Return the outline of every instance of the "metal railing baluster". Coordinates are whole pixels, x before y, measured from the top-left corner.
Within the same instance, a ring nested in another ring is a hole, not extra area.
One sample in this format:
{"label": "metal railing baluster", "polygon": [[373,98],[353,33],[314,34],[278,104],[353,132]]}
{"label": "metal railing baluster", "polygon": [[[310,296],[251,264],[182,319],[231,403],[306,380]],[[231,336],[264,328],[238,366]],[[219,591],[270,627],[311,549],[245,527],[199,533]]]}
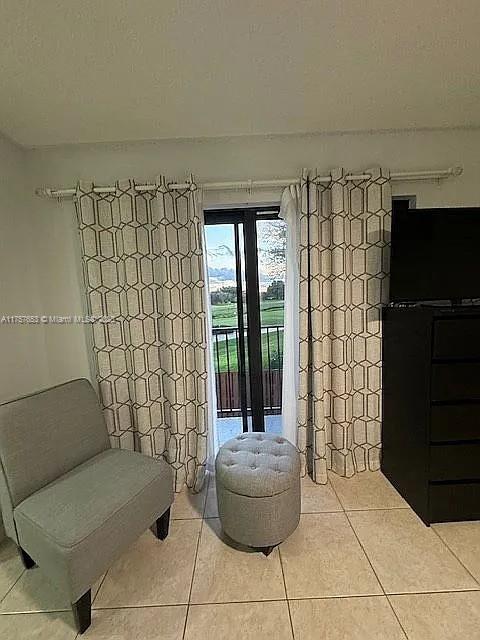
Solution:
{"label": "metal railing baluster", "polygon": [[226,350],[227,372],[227,383],[228,405],[231,410],[232,408],[232,377],[231,379],[232,374],[230,364],[230,351],[229,332],[228,328],[225,331],[225,346]]}
{"label": "metal railing baluster", "polygon": [[[281,408],[282,401],[283,379],[283,349],[280,348],[279,326],[276,326],[277,345],[278,361],[278,367],[282,374],[278,374],[279,386],[279,403]],[[283,346],[283,339],[282,341],[282,348]]]}
{"label": "metal railing baluster", "polygon": [[217,401],[220,413],[223,413],[222,397],[221,378],[220,371],[221,373],[220,360],[219,350],[218,343],[218,333],[213,330],[213,334],[215,337],[215,347],[217,363],[216,382],[217,380]]}
{"label": "metal railing baluster", "polygon": [[[235,376],[239,385],[238,367],[239,359],[239,327],[217,327],[212,329],[212,333],[214,341],[214,360],[216,364],[217,412],[218,417],[241,416],[240,393],[235,390]],[[262,327],[262,335],[266,340],[266,349],[262,342],[262,363],[266,355],[265,369],[263,371],[265,389],[264,396],[264,405],[269,414],[281,414],[283,352],[282,325]],[[225,356],[221,358],[220,349],[225,348]],[[270,339],[273,335],[272,345]]]}

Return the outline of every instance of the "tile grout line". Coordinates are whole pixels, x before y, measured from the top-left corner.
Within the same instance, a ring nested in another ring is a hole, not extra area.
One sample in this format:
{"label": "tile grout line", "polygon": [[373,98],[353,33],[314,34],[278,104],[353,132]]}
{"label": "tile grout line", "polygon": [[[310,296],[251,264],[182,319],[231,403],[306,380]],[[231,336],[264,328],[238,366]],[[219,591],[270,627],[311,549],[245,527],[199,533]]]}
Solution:
{"label": "tile grout line", "polygon": [[[209,476],[205,493],[205,498],[201,516],[197,517],[183,518],[171,518],[172,521],[192,521],[201,520],[200,530],[198,535],[191,581],[189,597],[187,604],[187,609],[183,633],[185,633],[186,623],[190,598],[190,595],[193,584],[193,579],[200,536],[203,524],[203,517],[205,512],[208,488],[210,483],[210,478]],[[137,608],[152,608],[168,606],[185,606],[184,604],[176,603],[178,604],[160,605],[144,605],[117,607],[95,607],[93,606],[100,592],[109,570],[108,569],[104,576],[92,602],[92,611],[102,611]]]}
{"label": "tile grout line", "polygon": [[[391,508],[382,508],[360,509],[349,509],[348,511],[344,509],[333,511],[329,510],[315,511],[302,511],[300,515],[302,516],[331,514],[350,513],[361,513],[365,512],[386,511],[391,511],[410,510],[409,507],[395,507]],[[220,516],[216,515],[217,516],[206,516],[202,519],[207,520],[218,520]],[[201,519],[200,516],[199,518],[181,519],[184,520],[197,520]]]}
{"label": "tile grout line", "polygon": [[390,596],[419,595],[430,595],[446,593],[475,593],[480,592],[480,587],[478,588],[462,588],[460,589],[450,588],[438,590],[412,591],[403,591],[389,592],[385,595]]}
{"label": "tile grout line", "polygon": [[330,486],[330,487],[334,494],[344,513],[345,513],[345,508],[334,486],[334,484],[331,480],[327,472],[327,485]]}
{"label": "tile grout line", "polygon": [[[231,604],[261,603],[266,602],[285,602],[285,599],[281,599],[275,598],[276,599],[260,600],[255,600],[217,601],[192,603],[192,606],[196,607],[216,605]],[[96,611],[122,609],[133,609],[156,608],[181,607],[185,607],[188,603],[173,603],[168,604],[144,605],[127,605],[115,607],[103,607],[100,609],[96,608]],[[8,614],[0,614],[3,615],[10,615]]]}
{"label": "tile grout line", "polygon": [[[330,479],[328,482],[340,505],[342,511],[326,511],[302,513],[302,515],[317,515],[339,513],[344,513],[351,528],[382,590],[382,594],[366,594],[356,595],[352,594],[337,596],[324,596],[309,598],[289,598],[287,594],[287,588],[281,552],[279,545],[279,556],[285,594],[285,599],[236,601],[228,602],[212,602],[198,603],[199,606],[203,606],[227,604],[236,604],[250,602],[287,602],[291,630],[293,639],[295,638],[290,607],[290,601],[356,598],[365,597],[385,597],[406,638],[409,639],[402,625],[390,600],[390,596],[415,595],[445,593],[480,592],[480,583],[436,530],[432,527],[436,535],[447,549],[472,578],[476,587],[460,589],[449,589],[438,591],[423,591],[387,593],[381,583],[369,557],[354,528],[349,516],[352,513],[375,511],[405,510],[410,507],[399,507],[360,509],[345,509]],[[202,515],[196,518],[184,518],[172,519],[177,521],[188,520],[197,520],[201,519],[196,546],[185,619],[183,631],[183,638],[185,637],[197,562],[201,537],[205,520],[218,519],[218,516],[212,517],[206,517],[207,509],[208,493],[213,477],[209,474],[202,511]],[[144,605],[96,608],[97,611],[106,610],[116,610],[138,608],[157,608],[169,606],[185,606],[185,602],[166,605]],[[69,609],[55,610],[45,611],[1,612],[0,615],[18,615],[69,611]],[[8,590],[0,601],[3,602],[25,573],[25,568]],[[103,577],[91,605],[96,601],[107,576],[108,570]],[[80,638],[77,634],[75,638]]]}
{"label": "tile grout line", "polygon": [[284,586],[285,595],[285,599],[287,604],[288,613],[290,622],[290,626],[292,635],[292,639],[295,640],[295,636],[293,622],[291,613],[290,604],[288,596],[285,576],[282,558],[280,545],[279,544],[278,552]]}
{"label": "tile grout line", "polygon": [[405,629],[402,624],[395,610],[375,569],[370,559],[353,526],[351,522],[347,512],[344,513],[350,526],[371,568],[380,586],[388,604],[403,633],[406,639],[408,640],[408,636]]}
{"label": "tile grout line", "polygon": [[26,572],[27,570],[24,568],[20,574],[7,591],[1,599],[0,604],[3,603],[6,598],[22,577]]}
{"label": "tile grout line", "polygon": [[436,530],[434,526],[430,526],[430,528],[450,552],[466,571],[480,588],[480,582],[471,572],[468,568],[451,548],[448,543],[444,540]]}
{"label": "tile grout line", "polygon": [[394,511],[409,510],[413,510],[408,506],[406,507],[378,507],[362,508],[360,509],[356,508],[352,508],[344,509],[345,512],[358,513],[364,512],[387,511]]}
{"label": "tile grout line", "polygon": [[[98,612],[136,609],[146,609],[150,608],[157,609],[175,607],[185,607],[187,603],[170,603],[166,604],[125,605],[98,607],[91,610]],[[66,609],[56,609],[32,610],[1,612],[0,616],[29,615],[60,613],[71,613],[71,608]]]}
{"label": "tile grout line", "polygon": [[185,618],[182,636],[182,640],[185,638],[190,607],[191,602],[191,598],[195,573],[200,541],[203,529],[205,512],[206,508],[208,495],[208,491],[210,486],[211,479],[211,475],[209,473],[207,485],[205,491],[205,499],[203,507],[200,528],[198,535],[193,565],[192,575],[190,585]]}
{"label": "tile grout line", "polygon": [[91,605],[92,610],[94,608],[93,606],[95,602],[96,601],[102,587],[109,571],[111,569],[107,569],[107,570],[102,578],[101,582],[96,592],[92,602]]}
{"label": "tile grout line", "polygon": [[330,479],[327,473],[327,486],[329,486],[337,500],[338,503],[342,508],[343,513],[345,513],[345,507],[343,506],[343,502],[340,499],[340,497],[337,492],[332,481]]}
{"label": "tile grout line", "polygon": [[[409,592],[394,592],[382,594],[357,594],[335,595],[300,597],[293,597],[286,599],[280,599],[276,598],[261,600],[253,600],[219,601],[194,603],[192,606],[198,607],[256,603],[262,604],[276,602],[284,603],[288,601],[291,602],[317,600],[339,600],[359,598],[382,598],[392,596],[430,595],[443,594],[472,593],[479,593],[480,589],[475,589],[433,591]],[[139,609],[147,609],[151,608],[156,609],[182,607],[188,606],[184,603],[170,603],[168,604],[130,605],[124,605],[113,607],[98,607],[94,610],[98,612],[107,611]],[[23,615],[33,616],[41,614],[64,613],[69,613],[72,609],[44,609],[46,610],[1,612],[0,617]]]}
{"label": "tile grout line", "polygon": [[386,599],[390,608],[393,613],[393,614],[404,634],[406,639],[408,640],[409,638],[405,629],[399,618],[399,617],[392,603],[388,594],[385,594]]}
{"label": "tile grout line", "polygon": [[[382,583],[379,578],[368,555],[357,534],[352,524],[347,512],[344,508],[344,513],[348,523],[370,566],[384,595],[389,606],[402,631],[404,635],[406,640],[409,640],[408,636],[387,594],[386,593]],[[343,508],[343,503],[341,503],[340,499],[332,483],[332,488],[337,498],[342,506]]]}
{"label": "tile grout line", "polygon": [[470,588],[472,589],[463,589],[457,590],[447,589],[439,591],[427,591],[405,592],[384,592],[384,594],[374,593],[335,595],[293,597],[289,597],[290,601],[305,600],[320,600],[337,599],[360,598],[377,597],[381,598],[385,596],[419,595],[443,593],[476,593],[480,591],[480,589]]}
{"label": "tile grout line", "polygon": [[[275,603],[277,602],[282,603],[286,603],[286,598],[270,598],[272,599],[254,600],[235,600],[203,602],[198,602],[192,603],[191,607],[207,607],[214,606],[233,605],[256,604]],[[182,606],[180,605],[157,605],[160,606]]]}
{"label": "tile grout line", "polygon": [[345,512],[345,508],[335,488],[333,483],[327,475],[327,484],[329,485],[333,492],[338,502],[342,508],[343,512]]}
{"label": "tile grout line", "polygon": [[[326,486],[330,486],[337,500],[340,505],[343,512],[363,512],[391,510],[411,510],[411,508],[407,503],[406,506],[390,507],[378,507],[354,508],[349,508],[344,506],[336,489],[333,482],[328,477],[328,481]],[[323,513],[336,513],[333,511],[329,511],[327,512],[320,512]]]}

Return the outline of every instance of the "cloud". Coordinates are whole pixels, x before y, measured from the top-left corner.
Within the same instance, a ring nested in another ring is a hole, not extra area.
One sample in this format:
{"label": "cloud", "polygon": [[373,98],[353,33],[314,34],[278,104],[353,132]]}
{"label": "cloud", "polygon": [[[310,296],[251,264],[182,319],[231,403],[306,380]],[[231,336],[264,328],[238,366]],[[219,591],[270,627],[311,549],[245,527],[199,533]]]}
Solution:
{"label": "cloud", "polygon": [[214,279],[218,281],[231,281],[236,279],[235,270],[231,268],[225,268],[227,267],[219,268],[209,267],[208,270],[209,278]]}
{"label": "cloud", "polygon": [[224,257],[233,257],[234,253],[232,249],[226,245],[219,245],[213,249],[208,249],[208,256],[213,258]]}

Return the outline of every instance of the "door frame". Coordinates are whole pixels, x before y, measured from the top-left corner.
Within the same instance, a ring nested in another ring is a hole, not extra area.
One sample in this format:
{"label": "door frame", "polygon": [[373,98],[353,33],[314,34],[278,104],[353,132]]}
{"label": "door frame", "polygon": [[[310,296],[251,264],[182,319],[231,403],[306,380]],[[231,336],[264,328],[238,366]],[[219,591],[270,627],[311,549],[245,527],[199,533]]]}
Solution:
{"label": "door frame", "polygon": [[238,225],[243,225],[247,319],[248,329],[247,334],[250,392],[250,400],[252,416],[252,431],[265,431],[262,345],[259,281],[258,270],[258,258],[256,224],[257,220],[279,219],[279,205],[269,205],[267,206],[251,206],[204,210],[204,225],[234,224],[236,272],[237,288],[237,314],[239,326],[239,379],[242,410],[243,432],[248,431],[247,404],[247,385],[245,355],[243,315],[243,295],[241,275],[240,271],[241,266]]}

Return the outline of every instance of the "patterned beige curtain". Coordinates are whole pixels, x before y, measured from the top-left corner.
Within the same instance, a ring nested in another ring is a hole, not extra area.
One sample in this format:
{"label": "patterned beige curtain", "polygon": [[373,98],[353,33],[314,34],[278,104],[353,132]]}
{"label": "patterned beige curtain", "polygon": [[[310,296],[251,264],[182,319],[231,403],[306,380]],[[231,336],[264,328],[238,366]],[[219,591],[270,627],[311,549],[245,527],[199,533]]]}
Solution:
{"label": "patterned beige curtain", "polygon": [[131,180],[119,182],[115,193],[95,194],[92,184],[79,184],[75,198],[83,257],[84,274],[89,312],[94,316],[112,318],[111,322],[93,322],[93,346],[102,403],[113,446],[135,450],[167,460],[173,468],[177,492],[184,484],[197,491],[202,485],[207,453],[207,387],[205,290],[202,248],[202,212],[198,206],[195,183],[183,191],[171,191],[162,177],[155,192],[137,192]]}
{"label": "patterned beige curtain", "polygon": [[349,477],[358,471],[379,469],[381,441],[381,307],[388,299],[389,248],[391,216],[391,191],[388,171],[381,170],[369,171],[370,179],[356,182],[346,181],[344,170],[333,171],[330,185],[321,184],[317,176],[302,180],[299,240],[299,325],[300,347],[299,360],[298,443],[305,469],[317,483],[327,483],[327,468],[341,475]]}

